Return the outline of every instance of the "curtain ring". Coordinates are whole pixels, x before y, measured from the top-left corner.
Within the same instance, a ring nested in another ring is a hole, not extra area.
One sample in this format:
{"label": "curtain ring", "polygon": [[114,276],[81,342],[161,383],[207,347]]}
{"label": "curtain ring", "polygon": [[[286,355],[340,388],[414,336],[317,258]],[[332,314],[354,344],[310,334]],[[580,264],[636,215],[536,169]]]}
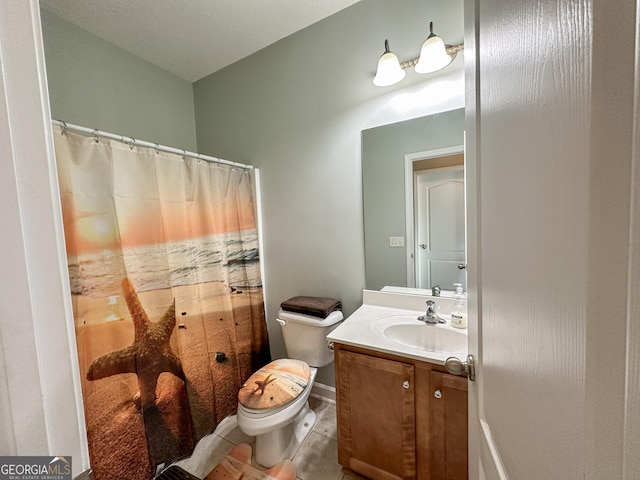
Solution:
{"label": "curtain ring", "polygon": [[100,139],[98,131],[98,129],[94,129],[94,139],[95,143],[99,143]]}
{"label": "curtain ring", "polygon": [[134,137],[130,137],[131,139],[130,143],[129,141],[128,143],[130,150],[134,150],[133,149],[135,145],[136,141]]}
{"label": "curtain ring", "polygon": [[66,122],[64,121],[60,121],[61,125],[61,136],[64,136],[66,132],[67,126]]}
{"label": "curtain ring", "polygon": [[159,145],[157,142],[155,145],[155,149],[156,155],[159,155]]}

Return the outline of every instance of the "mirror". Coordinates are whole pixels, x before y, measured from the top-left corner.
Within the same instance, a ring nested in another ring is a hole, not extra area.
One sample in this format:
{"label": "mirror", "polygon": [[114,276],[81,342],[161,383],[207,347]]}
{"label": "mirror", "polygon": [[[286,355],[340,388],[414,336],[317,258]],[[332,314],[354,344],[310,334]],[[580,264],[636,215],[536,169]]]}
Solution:
{"label": "mirror", "polygon": [[[448,230],[441,238],[455,238],[445,250],[458,254],[443,260],[449,264],[449,274],[438,273],[443,268],[435,267],[427,276],[415,267],[415,260],[421,257],[413,246],[428,243],[423,240],[417,242],[414,233],[421,229],[415,222],[419,209],[415,202],[416,192],[412,192],[414,172],[426,168],[440,176],[447,182],[444,188],[446,198],[459,198],[461,192],[459,174],[454,173],[461,163],[464,139],[464,108],[373,128],[362,131],[362,157],[366,288],[378,290],[386,286],[430,288],[437,283],[444,290],[453,290],[453,279],[463,284],[466,291],[466,276],[463,270],[458,270],[458,264],[464,264],[464,202],[445,200],[446,205],[453,203],[451,212],[439,216]],[[458,232],[453,237],[451,232]]]}

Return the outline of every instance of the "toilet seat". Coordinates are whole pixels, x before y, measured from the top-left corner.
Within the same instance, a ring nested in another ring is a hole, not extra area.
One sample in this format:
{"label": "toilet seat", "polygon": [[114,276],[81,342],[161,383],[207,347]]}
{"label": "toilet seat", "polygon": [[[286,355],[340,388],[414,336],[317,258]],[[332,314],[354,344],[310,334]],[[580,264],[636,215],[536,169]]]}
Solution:
{"label": "toilet seat", "polygon": [[308,400],[315,377],[317,373],[317,368],[311,367],[311,378],[309,382],[309,387],[302,391],[299,396],[285,405],[274,409],[265,409],[259,410],[247,408],[238,403],[237,410],[237,421],[242,431],[248,435],[255,436],[271,432],[292,422],[304,408],[308,404]]}
{"label": "toilet seat", "polygon": [[287,408],[293,401],[280,407],[269,409],[258,410],[247,408],[239,404],[237,409],[242,412],[242,414],[249,418],[253,419],[257,419],[267,417],[277,413]]}
{"label": "toilet seat", "polygon": [[304,361],[292,359],[278,359],[261,368],[250,377],[242,386],[238,393],[239,406],[250,416],[257,418],[266,415],[272,414],[286,407],[297,398],[308,387],[311,376],[310,366]]}

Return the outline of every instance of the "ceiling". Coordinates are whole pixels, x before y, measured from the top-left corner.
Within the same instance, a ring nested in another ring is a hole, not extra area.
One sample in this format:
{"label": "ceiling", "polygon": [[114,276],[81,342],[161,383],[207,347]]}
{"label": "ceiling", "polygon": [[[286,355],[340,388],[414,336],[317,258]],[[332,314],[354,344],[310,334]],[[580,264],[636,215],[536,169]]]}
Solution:
{"label": "ceiling", "polygon": [[39,0],[43,9],[129,52],[192,82],[235,62],[291,34],[358,2],[360,0]]}

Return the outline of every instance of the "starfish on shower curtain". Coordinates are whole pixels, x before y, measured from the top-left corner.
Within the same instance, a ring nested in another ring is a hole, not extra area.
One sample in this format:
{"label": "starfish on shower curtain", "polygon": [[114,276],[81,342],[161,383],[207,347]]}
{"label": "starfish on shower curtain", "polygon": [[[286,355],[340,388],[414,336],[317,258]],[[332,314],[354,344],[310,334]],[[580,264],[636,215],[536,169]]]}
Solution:
{"label": "starfish on shower curtain", "polygon": [[175,326],[175,300],[163,316],[159,322],[150,321],[139,300],[136,292],[128,279],[124,278],[122,285],[125,299],[133,320],[135,333],[133,344],[124,349],[100,356],[91,363],[87,373],[87,380],[96,380],[123,373],[135,373],[138,378],[139,393],[134,400],[143,408],[152,407],[155,403],[156,396],[155,392],[158,378],[161,373],[168,372],[173,374],[182,380],[186,381],[180,360],[172,351],[169,342],[171,334]]}

